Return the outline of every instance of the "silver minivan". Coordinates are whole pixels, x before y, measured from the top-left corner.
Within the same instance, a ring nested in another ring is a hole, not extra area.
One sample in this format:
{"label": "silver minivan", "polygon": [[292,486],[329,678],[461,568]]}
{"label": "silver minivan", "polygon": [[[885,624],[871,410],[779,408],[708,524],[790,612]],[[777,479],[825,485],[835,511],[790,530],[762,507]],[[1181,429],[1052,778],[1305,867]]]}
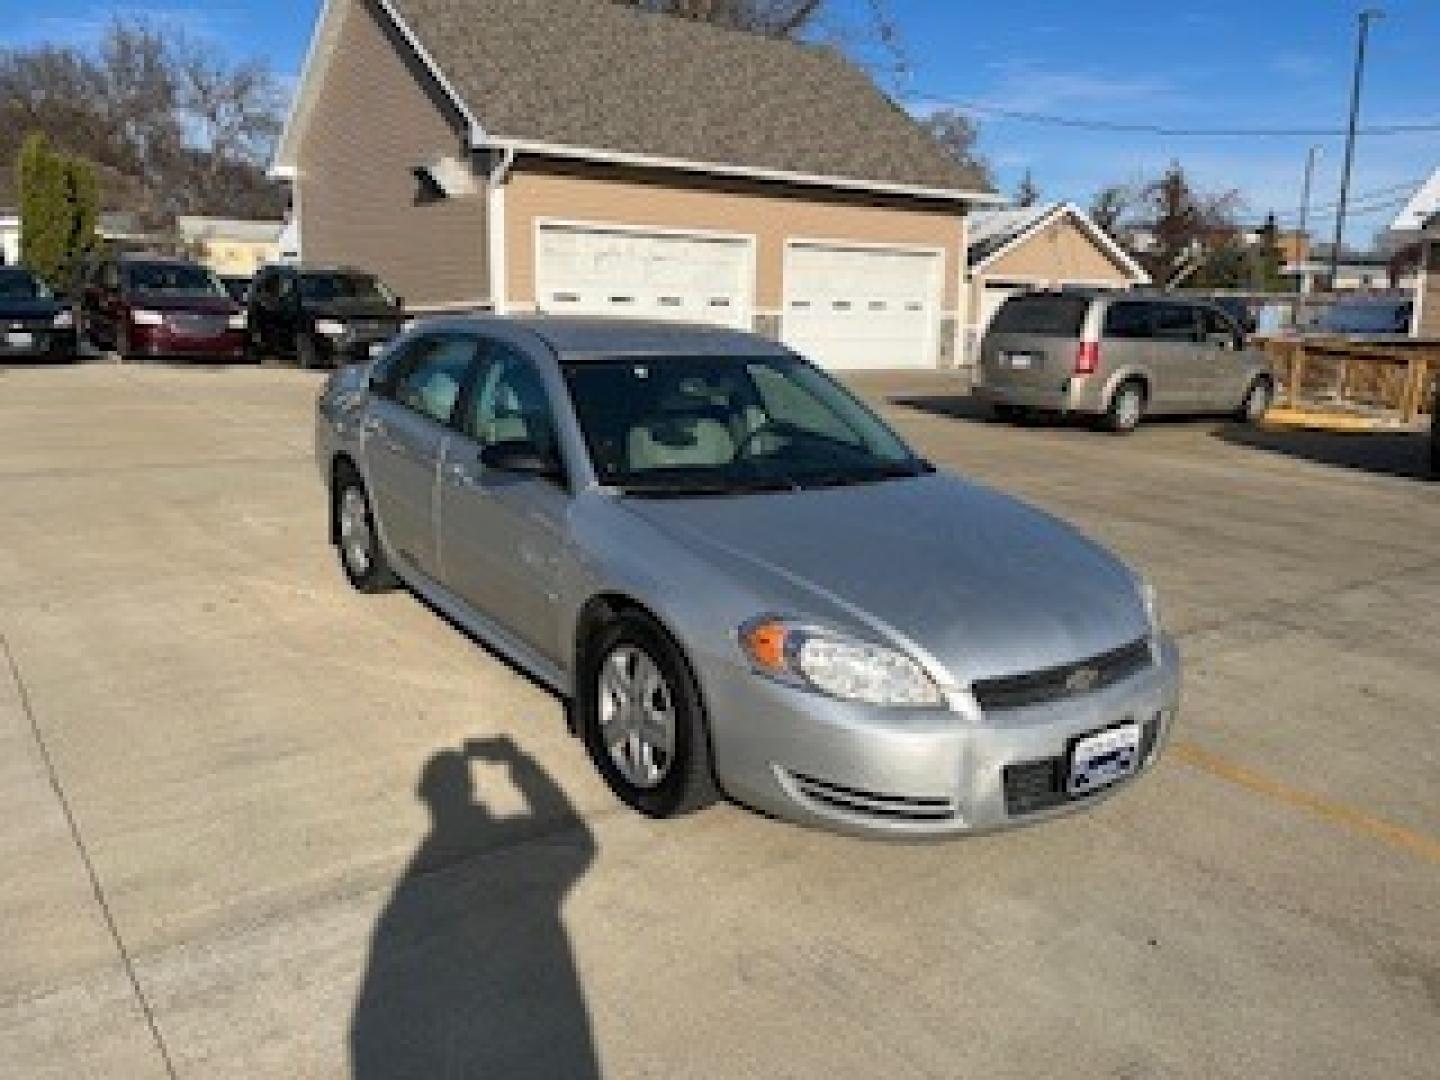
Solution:
{"label": "silver minivan", "polygon": [[1145,415],[1225,413],[1253,423],[1263,417],[1274,397],[1274,382],[1264,353],[1247,347],[1243,331],[1215,305],[1170,295],[1095,291],[1025,292],[1004,302],[983,339],[976,396],[990,404],[999,418],[1012,419],[1037,412],[1095,417],[1112,432],[1131,432]]}

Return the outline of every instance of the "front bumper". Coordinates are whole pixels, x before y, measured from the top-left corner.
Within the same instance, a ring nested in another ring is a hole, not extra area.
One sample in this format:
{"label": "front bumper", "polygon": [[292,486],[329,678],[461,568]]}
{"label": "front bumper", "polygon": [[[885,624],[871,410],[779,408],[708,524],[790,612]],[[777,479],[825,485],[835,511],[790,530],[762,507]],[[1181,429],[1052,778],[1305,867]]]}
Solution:
{"label": "front bumper", "polygon": [[47,324],[41,326],[30,326],[0,327],[0,358],[40,358],[71,359],[77,354],[77,338],[74,328],[57,328]]}
{"label": "front bumper", "polygon": [[[711,733],[718,781],[732,798],[778,817],[835,830],[900,837],[963,834],[1031,824],[1088,807],[1130,783],[1155,764],[1178,714],[1180,675],[1179,652],[1169,638],[1156,642],[1151,663],[1128,679],[1103,689],[1046,704],[984,713],[968,692],[955,693],[948,709],[891,710],[844,703],[774,683],[736,665],[722,665],[701,674],[711,713]],[[1063,787],[1069,751],[1075,739],[1131,720],[1143,726],[1142,756],[1135,774],[1087,797],[1069,797]]]}
{"label": "front bumper", "polygon": [[162,326],[134,326],[130,327],[129,355],[152,357],[205,357],[221,359],[243,359],[247,349],[247,335],[244,330],[234,329],[211,333],[194,333],[176,329],[167,324]]}

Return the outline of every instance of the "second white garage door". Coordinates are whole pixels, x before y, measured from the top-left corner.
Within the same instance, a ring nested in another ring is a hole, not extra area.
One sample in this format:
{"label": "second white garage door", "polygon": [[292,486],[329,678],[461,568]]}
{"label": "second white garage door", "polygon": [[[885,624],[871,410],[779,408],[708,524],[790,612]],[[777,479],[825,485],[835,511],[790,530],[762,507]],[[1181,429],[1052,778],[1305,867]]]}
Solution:
{"label": "second white garage door", "polygon": [[787,247],[785,262],[785,294],[782,335],[786,344],[825,367],[835,369],[893,368],[932,368],[937,367],[943,256],[939,251],[866,247],[796,242]]}
{"label": "second white garage door", "polygon": [[753,241],[748,238],[542,222],[538,229],[536,260],[536,296],[539,309],[548,313],[710,323],[749,330],[752,316]]}

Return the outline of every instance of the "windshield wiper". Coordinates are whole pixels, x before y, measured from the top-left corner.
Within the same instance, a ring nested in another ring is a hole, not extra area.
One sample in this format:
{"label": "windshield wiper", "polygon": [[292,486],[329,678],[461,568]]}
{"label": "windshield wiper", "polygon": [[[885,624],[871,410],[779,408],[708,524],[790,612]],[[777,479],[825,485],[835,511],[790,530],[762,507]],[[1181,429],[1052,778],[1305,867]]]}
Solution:
{"label": "windshield wiper", "polygon": [[911,479],[936,472],[935,466],[928,461],[919,459],[902,464],[882,465],[860,469],[821,474],[803,479],[803,487],[809,489],[831,488],[877,483],[899,479]]}
{"label": "windshield wiper", "polygon": [[799,490],[798,485],[791,481],[777,478],[736,481],[706,482],[685,482],[622,484],[618,486],[624,496],[645,499],[690,498],[706,498],[725,497],[765,492],[774,492]]}

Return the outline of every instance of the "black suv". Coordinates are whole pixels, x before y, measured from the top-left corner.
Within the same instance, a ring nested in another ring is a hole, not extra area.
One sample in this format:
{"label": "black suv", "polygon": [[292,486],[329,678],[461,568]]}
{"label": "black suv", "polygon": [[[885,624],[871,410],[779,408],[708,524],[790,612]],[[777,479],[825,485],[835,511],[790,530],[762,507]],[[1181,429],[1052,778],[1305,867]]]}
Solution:
{"label": "black suv", "polygon": [[262,268],[255,277],[248,297],[248,324],[252,352],[296,361],[303,368],[335,366],[365,361],[401,329],[405,321],[403,303],[375,275],[352,268],[335,266],[277,265]]}
{"label": "black suv", "polygon": [[27,270],[17,266],[0,265],[0,360],[8,357],[70,359],[75,357],[77,344],[73,309],[66,303],[58,299],[46,285]]}

